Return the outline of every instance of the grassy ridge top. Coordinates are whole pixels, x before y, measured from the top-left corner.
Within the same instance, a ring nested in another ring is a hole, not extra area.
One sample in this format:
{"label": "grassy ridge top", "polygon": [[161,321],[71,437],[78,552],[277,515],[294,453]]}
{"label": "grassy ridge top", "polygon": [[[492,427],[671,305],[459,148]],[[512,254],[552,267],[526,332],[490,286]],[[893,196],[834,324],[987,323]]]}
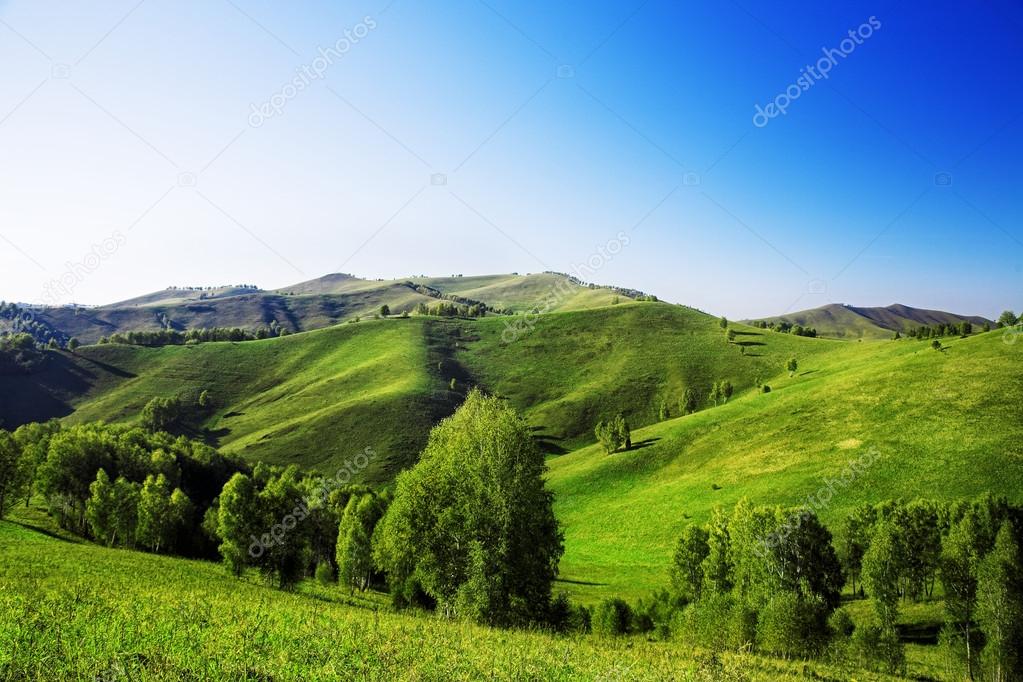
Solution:
{"label": "grassy ridge top", "polygon": [[902,496],[950,499],[975,496],[986,491],[1023,500],[1023,387],[1018,380],[1019,349],[1002,343],[1001,335],[995,332],[946,342],[946,350],[937,352],[921,341],[838,344],[832,352],[800,356],[800,370],[794,377],[780,376],[771,380],[772,393],[741,392],[729,404],[641,429],[632,435],[644,447],[609,456],[593,445],[550,460],[550,484],[556,495],[556,513],[566,528],[566,554],[561,565],[564,577],[600,584],[584,594],[637,592],[662,585],[675,540],[686,523],[705,520],[714,505],[730,506],[744,495],[759,504],[801,505],[829,480],[838,481],[852,460],[875,448],[881,458],[847,485],[835,484],[831,498],[819,512],[828,523],[838,522],[846,510],[862,502]]}

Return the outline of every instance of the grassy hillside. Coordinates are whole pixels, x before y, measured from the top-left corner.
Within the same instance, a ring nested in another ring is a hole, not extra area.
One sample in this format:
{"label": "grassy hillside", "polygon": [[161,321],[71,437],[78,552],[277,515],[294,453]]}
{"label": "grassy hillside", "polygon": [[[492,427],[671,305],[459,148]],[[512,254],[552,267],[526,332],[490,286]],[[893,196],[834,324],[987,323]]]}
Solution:
{"label": "grassy hillside", "polygon": [[840,347],[840,342],[803,338],[735,325],[736,341],[729,344],[716,318],[688,308],[660,303],[624,303],[600,309],[552,314],[539,317],[514,340],[506,343],[505,329],[513,322],[503,318],[489,318],[462,326],[464,338],[457,358],[484,388],[509,400],[557,453],[593,442],[593,427],[599,421],[623,412],[633,426],[657,422],[660,403],[667,402],[671,414],[678,415],[678,403],[686,387],[693,386],[706,398],[714,381],[729,380],[738,392],[753,387],[758,376],[765,380],[780,372],[789,356],[813,356]]}
{"label": "grassy hillside", "polygon": [[826,522],[835,523],[852,505],[894,497],[968,498],[987,491],[1023,501],[1023,385],[1019,380],[1020,352],[994,332],[946,342],[946,350],[937,352],[923,342],[839,343],[833,352],[801,356],[799,373],[772,378],[772,393],[741,392],[727,405],[641,429],[632,435],[642,448],[609,456],[593,445],[550,460],[550,484],[556,495],[556,513],[566,529],[566,553],[561,566],[564,578],[585,582],[574,590],[588,599],[611,593],[636,594],[662,585],[674,543],[687,521],[704,521],[715,505],[730,506],[743,495],[760,504],[802,505],[829,480],[838,480],[852,460],[875,448],[880,459],[847,485],[835,484],[831,499],[819,511]]}
{"label": "grassy hillside", "polygon": [[[0,521],[0,678],[31,680],[109,679],[156,680],[209,679],[308,680],[358,679],[363,680],[688,680],[702,682],[732,679],[754,682],[794,679],[848,679],[851,672],[820,663],[787,662],[753,656],[724,655],[714,661],[672,642],[650,642],[637,638],[609,640],[514,631],[498,631],[422,615],[398,614],[370,610],[379,600],[350,599],[346,590],[302,584],[297,593],[278,592],[255,581],[231,578],[220,565],[99,547],[35,529],[28,512],[19,511],[19,522]],[[856,673],[856,680],[895,679]]]}
{"label": "grassy hillside", "polygon": [[291,462],[323,470],[367,446],[386,451],[388,460],[372,479],[380,480],[416,456],[433,421],[449,413],[470,385],[478,384],[509,400],[527,419],[550,452],[563,452],[592,442],[595,422],[623,411],[636,426],[657,422],[660,402],[666,401],[674,414],[685,386],[695,386],[706,396],[713,382],[727,378],[740,391],[777,373],[790,355],[813,357],[842,344],[738,327],[735,343],[728,343],[715,318],[686,308],[658,303],[625,303],[600,309],[550,314],[536,318],[532,330],[509,342],[503,336],[507,325],[522,318],[493,317],[477,320],[422,318],[371,320],[261,341],[152,348],[115,345],[85,346],[74,356],[52,353],[54,361],[45,373],[12,379],[36,408],[27,413],[23,401],[0,398],[0,413],[13,425],[26,416],[38,419],[71,413],[68,420],[132,421],[151,397],[208,389],[217,402],[217,411],[202,424],[212,442],[254,461]]}

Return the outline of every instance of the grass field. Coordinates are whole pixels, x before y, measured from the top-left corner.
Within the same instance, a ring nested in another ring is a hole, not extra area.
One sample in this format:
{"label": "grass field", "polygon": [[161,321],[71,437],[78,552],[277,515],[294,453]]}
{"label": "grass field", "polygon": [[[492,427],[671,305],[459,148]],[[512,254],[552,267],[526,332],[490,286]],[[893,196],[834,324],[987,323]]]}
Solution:
{"label": "grass field", "polygon": [[308,680],[684,680],[696,682],[792,680],[805,678],[875,680],[895,679],[818,663],[726,654],[716,659],[673,642],[647,641],[638,637],[611,639],[489,629],[424,615],[390,613],[380,608],[380,597],[352,598],[342,589],[303,583],[296,593],[284,593],[265,586],[254,576],[241,580],[229,576],[220,565],[100,547],[53,533],[34,510],[18,510],[15,521],[0,521],[0,679],[52,680],[169,680],[192,679]]}

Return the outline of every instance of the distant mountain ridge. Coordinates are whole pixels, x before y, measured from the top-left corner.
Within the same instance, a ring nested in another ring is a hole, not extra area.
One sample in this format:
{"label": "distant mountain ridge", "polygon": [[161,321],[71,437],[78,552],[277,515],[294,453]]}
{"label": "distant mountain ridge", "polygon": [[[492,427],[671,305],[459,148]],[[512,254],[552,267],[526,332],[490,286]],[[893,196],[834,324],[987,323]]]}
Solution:
{"label": "distant mountain ridge", "polygon": [[982,316],[964,315],[942,311],[919,308],[898,304],[881,307],[860,307],[842,304],[830,304],[820,307],[751,321],[763,321],[769,323],[787,323],[816,329],[820,336],[836,338],[887,338],[897,331],[903,333],[914,327],[942,324],[956,324],[966,321],[978,326],[994,323]]}

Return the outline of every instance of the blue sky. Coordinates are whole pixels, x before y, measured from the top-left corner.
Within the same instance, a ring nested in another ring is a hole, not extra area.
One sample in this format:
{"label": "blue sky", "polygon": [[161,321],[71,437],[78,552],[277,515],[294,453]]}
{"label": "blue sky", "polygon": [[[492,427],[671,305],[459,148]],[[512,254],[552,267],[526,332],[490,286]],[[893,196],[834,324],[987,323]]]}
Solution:
{"label": "blue sky", "polygon": [[[1023,156],[1023,9],[1005,0],[977,3],[843,3],[515,2],[495,0],[280,3],[263,0],[44,2],[8,0],[0,8],[0,299],[100,304],[172,285],[254,283],[270,289],[339,270],[367,277],[573,270],[624,232],[630,243],[592,274],[593,281],[629,286],[733,318],[763,316],[835,302],[865,305],[900,303],[992,316],[1007,307],[1023,308],[1023,240],[1020,160]],[[791,85],[798,92],[781,114],[754,124],[756,109],[776,101]],[[803,74],[828,51],[842,49],[824,79]]]}

